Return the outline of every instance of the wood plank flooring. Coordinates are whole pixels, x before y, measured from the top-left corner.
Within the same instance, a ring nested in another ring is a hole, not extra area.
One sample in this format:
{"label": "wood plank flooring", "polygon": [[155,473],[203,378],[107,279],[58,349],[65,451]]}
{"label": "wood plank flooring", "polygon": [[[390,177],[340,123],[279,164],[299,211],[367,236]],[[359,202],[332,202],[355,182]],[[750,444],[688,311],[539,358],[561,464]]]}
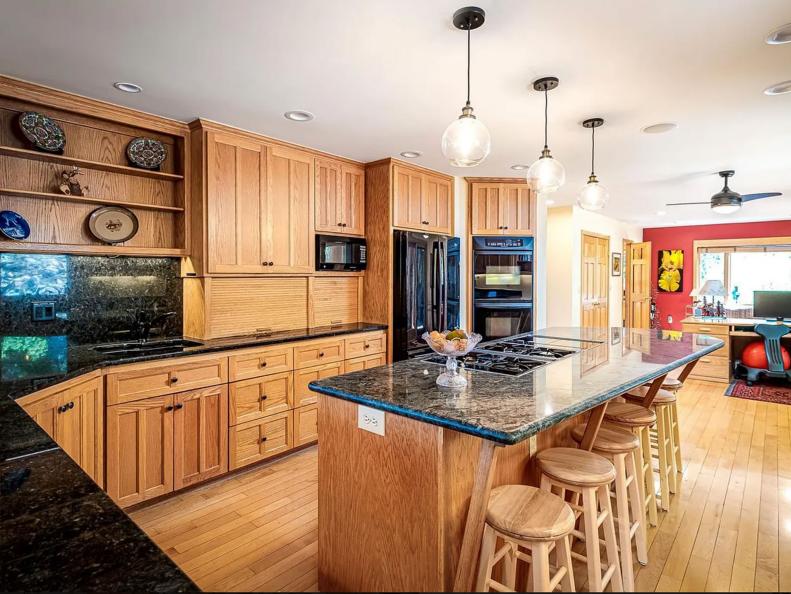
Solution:
{"label": "wood plank flooring", "polygon": [[[685,472],[668,513],[660,513],[659,525],[649,530],[649,564],[637,570],[636,589],[642,591],[791,591],[791,464],[791,407],[787,406],[723,397],[724,385],[689,380],[678,396]],[[314,447],[270,464],[191,491],[132,513],[132,517],[203,590],[238,591],[317,591],[316,549],[317,543],[317,451]],[[584,588],[585,570],[580,566],[575,574]]]}

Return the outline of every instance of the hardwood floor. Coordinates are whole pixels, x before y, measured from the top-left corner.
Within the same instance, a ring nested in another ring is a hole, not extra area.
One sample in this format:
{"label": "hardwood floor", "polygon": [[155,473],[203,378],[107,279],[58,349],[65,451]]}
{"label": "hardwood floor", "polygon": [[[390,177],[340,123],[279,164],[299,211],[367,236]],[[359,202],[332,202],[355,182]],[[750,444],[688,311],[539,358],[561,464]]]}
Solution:
{"label": "hardwood floor", "polygon": [[[660,513],[659,525],[649,530],[649,564],[636,572],[637,591],[791,591],[791,500],[791,407],[787,406],[723,397],[724,385],[689,380],[678,396],[685,472],[668,513]],[[238,591],[315,591],[317,587],[316,560],[317,532],[317,458],[315,446],[273,463],[194,490],[132,513],[132,517],[203,590]],[[578,583],[584,585],[584,567],[577,570]]]}

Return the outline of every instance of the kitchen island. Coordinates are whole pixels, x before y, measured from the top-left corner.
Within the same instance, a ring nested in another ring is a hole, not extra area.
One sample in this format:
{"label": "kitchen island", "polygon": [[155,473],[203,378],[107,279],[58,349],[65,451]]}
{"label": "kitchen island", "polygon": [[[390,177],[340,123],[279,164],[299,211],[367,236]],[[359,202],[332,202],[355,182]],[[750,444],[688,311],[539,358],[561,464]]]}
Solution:
{"label": "kitchen island", "polygon": [[534,332],[536,341],[573,352],[517,376],[463,369],[468,387],[455,390],[437,387],[435,380],[443,367],[417,359],[310,383],[319,395],[319,588],[323,591],[469,591],[472,585],[489,492],[494,485],[537,482],[531,459],[539,449],[568,444],[568,433],[575,424],[587,423],[582,447],[591,448],[609,400],[637,386],[652,383],[643,404],[649,406],[667,373],[680,368],[683,380],[699,358],[724,346],[716,337],[689,334],[670,336],[656,330],[551,328]]}

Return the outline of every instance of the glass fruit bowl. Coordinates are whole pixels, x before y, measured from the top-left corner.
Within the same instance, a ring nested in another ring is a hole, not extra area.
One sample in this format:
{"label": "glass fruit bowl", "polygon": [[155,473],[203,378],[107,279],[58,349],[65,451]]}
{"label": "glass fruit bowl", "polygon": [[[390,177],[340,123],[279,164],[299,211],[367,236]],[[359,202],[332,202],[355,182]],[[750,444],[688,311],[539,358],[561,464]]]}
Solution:
{"label": "glass fruit bowl", "polygon": [[434,352],[440,355],[446,356],[446,370],[438,376],[436,383],[442,387],[460,388],[467,385],[467,380],[458,371],[458,365],[456,359],[469,353],[482,339],[481,335],[473,333],[468,334],[461,330],[454,330],[442,333],[436,331],[424,333],[422,337]]}

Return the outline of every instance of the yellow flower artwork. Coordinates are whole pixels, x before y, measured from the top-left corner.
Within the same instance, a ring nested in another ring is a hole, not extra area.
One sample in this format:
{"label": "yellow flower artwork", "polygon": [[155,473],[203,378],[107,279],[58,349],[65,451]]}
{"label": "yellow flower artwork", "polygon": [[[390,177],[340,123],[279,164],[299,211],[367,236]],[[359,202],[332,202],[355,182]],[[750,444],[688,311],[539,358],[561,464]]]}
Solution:
{"label": "yellow flower artwork", "polygon": [[664,292],[681,292],[683,289],[683,250],[659,250],[659,264],[658,287],[659,291]]}

